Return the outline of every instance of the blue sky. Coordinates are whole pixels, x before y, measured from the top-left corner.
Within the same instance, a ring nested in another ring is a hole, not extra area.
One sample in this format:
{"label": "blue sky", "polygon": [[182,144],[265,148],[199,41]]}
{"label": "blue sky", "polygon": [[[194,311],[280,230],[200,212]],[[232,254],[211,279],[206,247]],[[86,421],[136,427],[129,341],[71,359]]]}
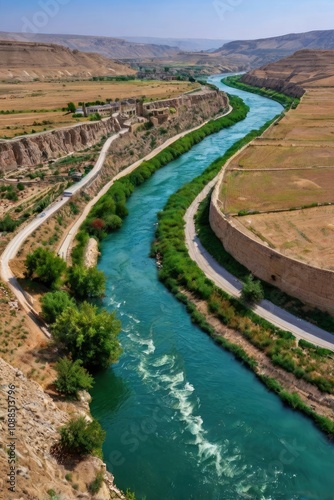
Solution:
{"label": "blue sky", "polygon": [[244,39],[264,37],[297,32],[334,28],[334,0],[167,0],[0,0],[0,31],[31,31],[45,33],[62,33],[113,36],[141,36],[199,38]]}

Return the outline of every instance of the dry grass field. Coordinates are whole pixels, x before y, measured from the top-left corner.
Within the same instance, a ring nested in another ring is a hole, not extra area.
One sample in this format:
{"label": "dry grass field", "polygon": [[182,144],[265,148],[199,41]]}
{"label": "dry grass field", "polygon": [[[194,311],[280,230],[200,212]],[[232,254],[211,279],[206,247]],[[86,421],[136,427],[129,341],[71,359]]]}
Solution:
{"label": "dry grass field", "polygon": [[[72,114],[63,113],[62,108],[67,107],[68,102],[74,102],[77,106],[80,101],[91,102],[98,100],[102,101],[144,96],[148,99],[156,99],[176,97],[199,86],[195,83],[174,81],[169,82],[157,81],[144,81],[134,80],[125,82],[105,81],[101,82],[85,81],[61,82],[0,83],[0,138],[10,138],[25,133],[30,133],[34,130],[38,132],[73,124],[86,119],[72,118]],[[13,114],[2,114],[1,111],[13,111]]]}
{"label": "dry grass field", "polygon": [[329,206],[289,212],[252,215],[237,219],[241,222],[256,235],[260,235],[271,247],[290,257],[297,258],[314,266],[334,270],[334,247],[333,243],[334,235],[334,206]]}
{"label": "dry grass field", "polygon": [[280,139],[298,141],[324,142],[325,141],[334,142],[334,88],[317,88],[313,89],[308,89],[297,109],[289,112],[284,119],[280,121],[278,125],[266,132],[263,137],[271,140]]}
{"label": "dry grass field", "polygon": [[297,208],[315,203],[323,204],[326,203],[334,203],[334,168],[316,168],[318,169],[287,170],[269,171],[238,171],[228,172],[226,179],[225,211],[234,214],[244,210],[251,211],[260,211],[287,210],[291,208]]}
{"label": "dry grass field", "polygon": [[[262,137],[256,140],[234,159],[228,167],[221,190],[221,199],[224,212],[235,216],[240,224],[251,231],[263,242],[287,255],[320,267],[334,269],[334,88],[326,87],[334,82],[334,78],[312,82],[297,109],[289,111],[282,120],[265,132]],[[306,208],[318,204],[333,204],[329,206]],[[236,216],[241,212],[249,215],[240,217]],[[262,212],[257,215],[252,212]]]}
{"label": "dry grass field", "polygon": [[268,141],[264,139],[258,139],[236,158],[231,164],[230,168],[257,169],[270,169],[311,168],[320,166],[327,167],[334,167],[334,146],[329,143],[311,145],[307,141],[296,144],[288,141]]}

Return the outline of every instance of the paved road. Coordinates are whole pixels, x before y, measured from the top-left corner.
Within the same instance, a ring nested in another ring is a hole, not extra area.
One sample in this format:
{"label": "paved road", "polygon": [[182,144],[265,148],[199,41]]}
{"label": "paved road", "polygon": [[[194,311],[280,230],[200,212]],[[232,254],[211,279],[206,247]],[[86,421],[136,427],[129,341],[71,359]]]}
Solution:
{"label": "paved road", "polygon": [[[1,277],[9,286],[22,306],[30,315],[33,310],[28,297],[20,286],[9,266],[9,261],[15,257],[18,251],[26,239],[42,224],[64,205],[69,202],[71,198],[63,197],[62,199],[49,206],[45,211],[38,215],[17,234],[14,237],[9,243],[1,256],[0,263],[0,271]],[[127,131],[126,129],[119,133],[108,138],[103,147],[94,168],[78,183],[70,187],[69,191],[75,192],[83,188],[86,184],[90,182],[93,177],[97,175],[99,171],[102,167],[108,150],[112,142]]]}
{"label": "paved road", "polygon": [[[199,206],[200,202],[205,199],[218,180],[220,175],[213,179],[197,197],[187,211],[185,215],[186,227],[185,225],[186,242],[190,256],[208,277],[219,287],[232,296],[239,297],[242,287],[241,282],[220,265],[215,260],[206,250],[202,245],[196,233],[194,218]],[[276,326],[284,330],[290,331],[298,339],[304,339],[318,346],[334,350],[334,335],[313,325],[306,321],[298,318],[268,301],[264,300],[254,308],[254,312]]]}
{"label": "paved road", "polygon": [[[174,142],[188,134],[200,128],[210,120],[207,121],[196,127],[174,136],[166,141],[160,146],[156,148],[143,158],[137,161],[123,170],[104,186],[100,192],[87,204],[79,219],[72,225],[63,241],[58,249],[58,253],[64,260],[68,260],[72,244],[76,234],[80,226],[84,221],[93,205],[104,195],[116,180],[130,173],[138,167],[143,161],[151,159]],[[230,105],[229,110],[222,116],[226,116],[232,112],[232,108]]]}

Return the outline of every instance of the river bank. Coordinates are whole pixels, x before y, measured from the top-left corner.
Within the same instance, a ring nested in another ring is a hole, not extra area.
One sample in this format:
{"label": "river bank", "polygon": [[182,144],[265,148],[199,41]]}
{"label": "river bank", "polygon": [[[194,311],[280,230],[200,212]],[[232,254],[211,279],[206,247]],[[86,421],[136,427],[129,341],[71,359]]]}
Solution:
{"label": "river bank", "polygon": [[[133,193],[127,204],[129,214],[120,230],[102,241],[99,266],[108,276],[107,296],[103,306],[112,309],[116,308],[123,324],[122,341],[124,353],[118,365],[98,377],[93,396],[92,411],[107,431],[107,438],[104,448],[108,466],[115,474],[120,485],[127,484],[139,495],[144,495],[149,499],[164,498],[188,498],[192,496],[219,499],[229,496],[234,499],[243,493],[257,495],[287,495],[291,497],[306,490],[327,495],[331,490],[329,476],[325,472],[329,460],[323,462],[317,451],[324,446],[328,453],[326,441],[307,419],[283,406],[278,398],[269,392],[239,363],[195,328],[183,306],[172,297],[156,279],[155,262],[147,259],[156,221],[156,212],[162,209],[169,196],[204,170],[207,165],[220,155],[225,146],[246,135],[245,128],[256,129],[269,119],[268,110],[279,110],[273,103],[244,95],[248,102],[262,104],[252,111],[246,121],[224,132],[208,138],[191,151],[157,172]],[[284,451],[282,443],[291,443],[294,439],[313,452],[303,456],[302,462],[293,460],[289,466],[280,463],[279,470],[284,469],[284,475],[269,472],[268,468]],[[180,231],[172,218],[170,222],[175,234]],[[116,391],[109,391],[111,386],[117,387]]]}

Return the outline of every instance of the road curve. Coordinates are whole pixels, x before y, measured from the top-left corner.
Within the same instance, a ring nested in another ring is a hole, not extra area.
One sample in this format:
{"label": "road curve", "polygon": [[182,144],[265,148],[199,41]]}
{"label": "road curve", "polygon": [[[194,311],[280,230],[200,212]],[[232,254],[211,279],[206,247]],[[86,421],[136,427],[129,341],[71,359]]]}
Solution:
{"label": "road curve", "polygon": [[[62,199],[52,204],[41,214],[39,214],[18,233],[14,237],[7,246],[1,256],[0,263],[0,273],[1,277],[9,286],[19,302],[27,313],[31,315],[34,311],[27,295],[20,286],[15,276],[11,270],[9,264],[10,260],[16,257],[18,251],[26,239],[41,225],[63,206],[72,198],[63,197]],[[74,184],[70,189],[73,193],[83,188],[88,183],[98,174],[102,167],[109,148],[112,142],[125,133],[128,129],[123,129],[118,133],[108,138],[103,147],[94,168],[78,183]]]}
{"label": "road curve", "polygon": [[[58,249],[58,253],[64,260],[68,260],[71,247],[76,234],[78,232],[79,228],[86,218],[92,206],[106,193],[116,180],[127,175],[137,168],[143,161],[146,161],[152,158],[177,140],[194,131],[200,128],[211,120],[208,120],[198,126],[172,137],[166,141],[160,146],[151,151],[148,155],[132,164],[120,172],[100,190],[98,194],[91,200],[89,202],[80,216],[72,226]],[[220,115],[218,118],[228,115],[232,112],[232,108],[230,105],[228,110],[224,115]]]}
{"label": "road curve", "polygon": [[[39,327],[41,327],[40,323],[32,306],[28,296],[19,284],[9,265],[10,260],[16,256],[20,248],[26,239],[41,225],[63,206],[70,201],[71,197],[63,197],[62,199],[52,204],[41,214],[40,214],[29,223],[18,233],[14,237],[9,243],[2,254],[0,260],[0,275],[4,282],[6,282],[23,308]],[[169,139],[163,144],[154,150],[149,154],[131,165],[115,176],[87,205],[84,211],[80,217],[69,230],[58,250],[58,254],[67,261],[69,249],[77,231],[81,224],[88,214],[90,209],[107,190],[108,190],[115,180],[129,173],[139,166],[144,160],[148,160],[177,140],[191,132],[197,130],[210,121],[208,120],[200,125],[190,130],[185,131]],[[112,142],[129,130],[123,128],[120,132],[108,138],[104,144],[94,168],[80,181],[67,189],[74,194],[81,189],[95,177],[97,176],[103,165],[109,148]],[[225,115],[231,113],[233,107],[229,106],[229,109]],[[49,336],[49,334],[44,327],[43,331]]]}
{"label": "road curve", "polygon": [[[210,182],[196,198],[188,209],[185,215],[185,229],[186,243],[191,259],[196,263],[209,279],[210,279],[220,288],[233,297],[240,297],[242,286],[241,282],[220,265],[217,262],[202,245],[196,233],[194,218],[198,210],[200,204],[207,196],[216,183],[220,174]],[[315,345],[329,349],[334,351],[334,335],[314,325],[291,314],[266,300],[262,300],[260,304],[254,307],[254,312],[274,325],[284,330],[289,331],[298,339],[302,339],[310,342]]]}

